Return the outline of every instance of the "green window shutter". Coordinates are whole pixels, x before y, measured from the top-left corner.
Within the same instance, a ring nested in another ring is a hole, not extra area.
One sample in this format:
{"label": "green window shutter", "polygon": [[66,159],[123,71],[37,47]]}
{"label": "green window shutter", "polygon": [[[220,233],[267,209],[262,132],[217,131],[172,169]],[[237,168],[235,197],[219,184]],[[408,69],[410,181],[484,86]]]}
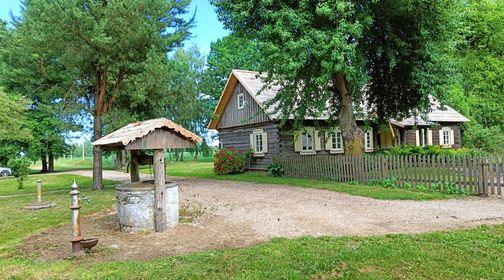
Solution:
{"label": "green window shutter", "polygon": [[302,148],[301,147],[302,144],[301,139],[302,131],[295,131],[294,134],[294,151],[296,152],[300,152]]}
{"label": "green window shutter", "polygon": [[325,149],[327,150],[331,150],[332,148],[332,133],[334,132],[325,132]]}
{"label": "green window shutter", "polygon": [[252,132],[250,135],[250,150],[251,148],[253,152],[255,152],[254,143],[254,135]]}
{"label": "green window shutter", "polygon": [[263,152],[263,153],[267,153],[268,151],[268,143],[267,132],[263,132],[262,135]]}
{"label": "green window shutter", "polygon": [[315,129],[314,136],[315,147],[314,147],[316,151],[320,151],[322,149],[321,146],[321,139],[322,141],[320,133],[317,129],[316,131]]}

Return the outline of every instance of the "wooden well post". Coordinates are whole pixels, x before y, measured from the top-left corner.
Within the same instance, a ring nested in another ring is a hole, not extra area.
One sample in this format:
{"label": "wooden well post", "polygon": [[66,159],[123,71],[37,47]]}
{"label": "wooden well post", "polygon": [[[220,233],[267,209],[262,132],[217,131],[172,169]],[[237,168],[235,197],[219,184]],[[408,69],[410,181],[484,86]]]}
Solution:
{"label": "wooden well post", "polygon": [[155,191],[154,199],[155,197],[154,206],[154,223],[155,231],[160,232],[164,231],[166,227],[165,202],[165,178],[164,149],[155,149],[154,152],[154,157],[153,161],[154,165],[154,193]]}
{"label": "wooden well post", "polygon": [[137,150],[131,150],[130,153],[131,157],[130,164],[130,175],[131,181],[132,183],[141,181],[140,180],[139,169],[139,164],[137,158],[138,154],[139,156],[139,151]]}

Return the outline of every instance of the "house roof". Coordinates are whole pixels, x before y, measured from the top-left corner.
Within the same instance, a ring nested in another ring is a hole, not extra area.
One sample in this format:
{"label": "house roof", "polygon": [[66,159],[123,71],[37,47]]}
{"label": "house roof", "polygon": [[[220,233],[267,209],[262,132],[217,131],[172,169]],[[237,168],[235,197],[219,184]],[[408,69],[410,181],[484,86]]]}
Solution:
{"label": "house roof", "polygon": [[165,128],[172,131],[175,134],[193,143],[202,143],[202,138],[171,121],[165,118],[158,118],[145,121],[131,123],[101,138],[93,143],[94,146],[125,146],[136,140],[145,136],[156,129]]}
{"label": "house roof", "polygon": [[[231,74],[220,98],[214,113],[216,118],[209,122],[208,129],[216,129],[220,118],[228,102],[237,81],[239,81],[258,104],[272,119],[276,119],[279,113],[271,112],[269,108],[265,108],[265,103],[275,97],[281,86],[275,85],[264,88],[265,84],[264,79],[267,74],[252,71],[233,69]],[[419,116],[415,117],[414,116],[401,120],[392,120],[391,122],[396,125],[401,126],[427,125],[433,122],[470,122],[467,118],[449,106],[445,105],[441,107],[441,103],[434,96],[429,96],[431,102],[431,106],[426,121]],[[329,114],[324,114],[319,120],[325,120]]]}

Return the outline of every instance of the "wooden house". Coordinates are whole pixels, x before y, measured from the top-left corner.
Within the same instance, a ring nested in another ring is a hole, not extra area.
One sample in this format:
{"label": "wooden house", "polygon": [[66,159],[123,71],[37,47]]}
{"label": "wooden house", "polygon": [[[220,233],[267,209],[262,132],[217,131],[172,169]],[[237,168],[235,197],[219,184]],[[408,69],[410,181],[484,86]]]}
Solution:
{"label": "wooden house", "polygon": [[[215,110],[215,118],[210,121],[208,128],[218,130],[221,147],[245,150],[252,149],[254,153],[253,169],[263,169],[272,162],[272,156],[279,154],[295,154],[299,155],[343,153],[343,144],[341,133],[337,127],[328,132],[327,119],[322,118],[316,119],[306,118],[303,130],[291,132],[292,128],[289,124],[279,127],[279,121],[274,112],[268,112],[265,103],[273,98],[278,91],[277,87],[269,87],[261,91],[264,86],[263,77],[258,72],[239,70],[233,70],[228,80]],[[386,126],[374,124],[365,126],[365,119],[358,119],[357,123],[365,132],[362,140],[364,152],[370,152],[403,144],[422,146],[433,145],[439,145],[446,148],[461,148],[461,124],[470,120],[447,105],[442,107],[434,97],[430,97],[431,103],[431,108],[425,120],[420,117],[413,116],[402,120],[391,120]],[[319,125],[317,130],[314,124],[315,120]]]}

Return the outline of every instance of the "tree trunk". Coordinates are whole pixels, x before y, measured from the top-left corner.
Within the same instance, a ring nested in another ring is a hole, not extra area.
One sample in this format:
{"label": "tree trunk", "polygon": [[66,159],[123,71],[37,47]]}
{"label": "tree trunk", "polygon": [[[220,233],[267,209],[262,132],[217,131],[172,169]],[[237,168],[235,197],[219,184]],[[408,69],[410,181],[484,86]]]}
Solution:
{"label": "tree trunk", "polygon": [[[102,183],[102,152],[100,146],[93,146],[93,190],[100,190],[103,188]],[[94,131],[94,141],[100,139],[102,134],[102,124],[101,113],[96,110],[94,117],[94,123],[93,127]]]}
{"label": "tree trunk", "polygon": [[124,151],[116,151],[116,156],[114,162],[114,169],[120,169],[124,166],[122,166],[123,158],[123,154],[122,152]]}
{"label": "tree trunk", "polygon": [[175,155],[175,161],[179,161],[179,156],[178,149],[176,148],[174,149]]}
{"label": "tree trunk", "polygon": [[194,161],[198,161],[198,148],[197,144],[195,144],[194,151]]}
{"label": "tree trunk", "polygon": [[41,157],[41,161],[42,167],[41,172],[45,173],[48,172],[47,155],[44,153]]}
{"label": "tree trunk", "polygon": [[[93,127],[94,137],[94,141],[99,140],[102,136],[102,116],[105,103],[105,98],[107,86],[107,71],[96,71],[96,80],[94,98],[94,118]],[[102,181],[102,154],[101,147],[97,146],[93,146],[93,190],[100,190],[103,188]]]}
{"label": "tree trunk", "polygon": [[336,82],[336,88],[339,106],[339,112],[340,126],[342,134],[344,151],[345,155],[362,155],[362,142],[361,137],[362,133],[361,129],[357,125],[353,105],[353,100],[352,93],[348,89],[346,81],[343,73],[338,73],[335,78]]}
{"label": "tree trunk", "polygon": [[48,166],[49,172],[53,172],[55,171],[54,166],[54,156],[52,152],[49,152],[48,157]]}
{"label": "tree trunk", "polygon": [[186,149],[181,149],[180,152],[180,161],[184,161],[184,150]]}

